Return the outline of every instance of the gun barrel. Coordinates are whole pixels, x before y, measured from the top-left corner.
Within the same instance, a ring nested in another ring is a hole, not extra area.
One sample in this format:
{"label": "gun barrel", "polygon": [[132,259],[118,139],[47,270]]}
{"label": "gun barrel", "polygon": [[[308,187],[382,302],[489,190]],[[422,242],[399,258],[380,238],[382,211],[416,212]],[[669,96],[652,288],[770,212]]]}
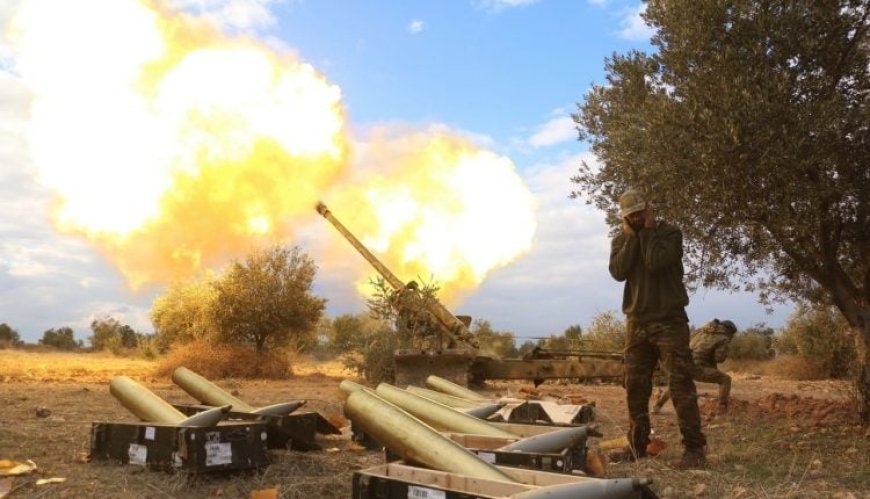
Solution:
{"label": "gun barrel", "polygon": [[[315,209],[335,227],[338,231],[378,272],[389,284],[394,290],[399,291],[406,285],[379,260],[339,221],[334,217],[328,207],[322,202],[318,202]],[[464,323],[451,313],[438,300],[427,304],[427,310],[435,319],[440,329],[452,342],[463,341],[474,347],[478,346],[474,338],[470,333]]]}
{"label": "gun barrel", "polygon": [[326,205],[319,201],[316,207],[317,211],[333,225],[341,235],[345,237],[356,250],[374,267],[395,290],[400,290],[406,285],[396,276],[366,248],[343,224],[334,217]]}

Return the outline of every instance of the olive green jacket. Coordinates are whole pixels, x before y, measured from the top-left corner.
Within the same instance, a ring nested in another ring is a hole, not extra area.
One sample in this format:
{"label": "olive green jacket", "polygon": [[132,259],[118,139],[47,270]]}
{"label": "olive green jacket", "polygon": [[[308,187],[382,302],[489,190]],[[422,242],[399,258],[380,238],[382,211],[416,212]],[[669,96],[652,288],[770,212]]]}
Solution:
{"label": "olive green jacket", "polygon": [[728,350],[732,337],[724,331],[716,323],[708,323],[697,330],[692,336],[690,342],[690,346],[695,364],[707,367],[715,367],[717,364],[725,361],[728,354]]}
{"label": "olive green jacket", "polygon": [[636,237],[628,237],[622,232],[612,240],[609,268],[612,277],[620,282],[625,282],[622,308],[628,319],[640,323],[679,318],[687,320],[684,308],[688,303],[688,296],[683,281],[684,271],[682,261],[683,252],[681,231],[676,227],[660,220],[654,228],[642,228]]}

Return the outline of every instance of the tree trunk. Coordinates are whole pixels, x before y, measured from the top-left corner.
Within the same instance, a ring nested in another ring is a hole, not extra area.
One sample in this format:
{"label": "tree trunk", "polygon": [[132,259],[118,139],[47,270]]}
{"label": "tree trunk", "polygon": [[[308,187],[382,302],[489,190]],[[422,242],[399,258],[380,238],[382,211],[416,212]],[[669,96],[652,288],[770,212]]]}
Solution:
{"label": "tree trunk", "polygon": [[260,335],[256,336],[255,342],[256,350],[258,354],[262,354],[265,349],[265,345],[266,337],[264,336],[258,336]]}
{"label": "tree trunk", "polygon": [[[863,422],[870,423],[870,300],[865,296],[863,291],[850,284],[843,271],[833,272],[834,277],[829,288],[834,303],[841,312],[851,327],[854,335],[857,356],[856,391],[859,407],[859,412]],[[870,274],[864,279],[870,284]]]}
{"label": "tree trunk", "polygon": [[864,321],[855,328],[858,366],[858,370],[856,384],[860,412],[862,420],[866,423],[870,423],[870,321]]}

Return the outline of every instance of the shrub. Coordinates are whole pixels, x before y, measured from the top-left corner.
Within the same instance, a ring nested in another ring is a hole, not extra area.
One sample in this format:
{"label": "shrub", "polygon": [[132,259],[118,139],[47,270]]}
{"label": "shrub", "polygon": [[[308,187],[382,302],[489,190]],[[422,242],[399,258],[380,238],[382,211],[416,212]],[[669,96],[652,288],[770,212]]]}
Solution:
{"label": "shrub", "polygon": [[123,324],[118,320],[112,317],[105,317],[91,321],[91,329],[94,335],[88,338],[93,351],[108,350],[115,354],[119,354],[123,351],[136,348],[137,344],[137,334],[129,325]]}
{"label": "shrub", "polygon": [[163,295],[157,297],[154,301],[149,315],[155,331],[156,346],[161,353],[167,351],[175,344],[208,337],[215,329],[210,318],[210,311],[216,294],[213,284],[214,276],[208,274],[183,281],[177,281],[170,284],[166,289]]}
{"label": "shrub", "polygon": [[363,351],[368,343],[371,336],[375,334],[384,327],[384,323],[374,318],[368,313],[360,313],[358,314],[346,314],[336,317],[325,330],[328,337],[328,350],[335,354]]}
{"label": "shrub", "polygon": [[824,360],[804,356],[787,354],[781,355],[769,362],[765,367],[765,374],[774,375],[788,379],[801,381],[826,379],[830,377],[830,369]]}
{"label": "shrub", "polygon": [[771,358],[773,353],[771,349],[772,339],[768,336],[754,332],[750,331],[736,334],[729,345],[729,357],[733,359],[746,360],[763,360]]}
{"label": "shrub", "polygon": [[159,356],[160,350],[158,347],[158,342],[155,335],[148,335],[142,334],[138,335],[136,353],[144,358],[151,360],[155,359]]}
{"label": "shrub", "polygon": [[375,385],[381,382],[393,383],[395,379],[395,367],[394,358],[395,352],[400,346],[397,333],[388,327],[383,327],[369,337],[366,348],[358,355],[349,355],[345,357],[343,362],[345,366],[357,372],[360,376],[364,377],[369,384]]}
{"label": "shrub", "polygon": [[804,358],[809,364],[816,365],[825,373],[825,377],[843,378],[849,376],[851,369],[856,365],[856,355],[848,324],[839,312],[832,307],[811,306],[801,304],[789,319],[781,334],[775,341],[775,349],[782,354],[789,354]]}
{"label": "shrub", "polygon": [[23,342],[20,338],[20,334],[6,323],[2,323],[0,326],[0,349],[13,348],[19,347],[23,345]]}
{"label": "shrub", "polygon": [[489,321],[479,319],[474,322],[470,331],[478,340],[481,353],[498,358],[508,358],[517,357],[518,351],[515,345],[515,337],[513,333],[505,331],[494,331]]}
{"label": "shrub", "polygon": [[77,342],[74,336],[74,331],[69,327],[61,327],[57,329],[52,328],[44,331],[43,336],[39,341],[39,344],[55,347],[60,350],[75,350],[80,348],[83,346],[81,341]]}
{"label": "shrub", "polygon": [[594,316],[590,325],[585,332],[583,339],[583,350],[607,352],[623,352],[625,344],[625,335],[626,327],[624,322],[617,317],[616,312],[612,311],[607,311]]}
{"label": "shrub", "polygon": [[537,344],[535,341],[527,340],[522,343],[518,349],[518,354],[517,352],[518,357],[524,358],[530,354],[535,348]]}
{"label": "shrub", "polygon": [[242,378],[262,378],[277,379],[286,378],[292,374],[288,353],[283,350],[275,349],[259,353],[253,346],[211,342],[204,339],[198,339],[190,342],[174,346],[158,364],[157,373],[161,375],[170,375],[174,369],[180,366],[186,367],[209,379],[220,379],[229,377]]}

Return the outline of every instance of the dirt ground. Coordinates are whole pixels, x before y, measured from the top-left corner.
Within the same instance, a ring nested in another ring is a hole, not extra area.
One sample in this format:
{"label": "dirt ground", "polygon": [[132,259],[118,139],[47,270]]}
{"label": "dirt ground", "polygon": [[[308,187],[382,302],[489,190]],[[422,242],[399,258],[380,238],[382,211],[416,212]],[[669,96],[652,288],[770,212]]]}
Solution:
{"label": "dirt ground", "polygon": [[[108,392],[108,382],[114,374],[129,374],[171,403],[193,403],[192,399],[169,380],[152,377],[150,363],[72,354],[0,353],[0,459],[35,462],[39,472],[4,482],[12,488],[9,497],[194,498],[219,497],[250,497],[252,491],[275,488],[281,498],[350,498],[353,471],[383,464],[383,453],[360,449],[350,441],[347,427],[341,436],[321,437],[322,452],[274,451],[268,467],[252,472],[191,476],[88,460],[92,422],[136,420]],[[860,425],[849,397],[849,383],[840,381],[795,382],[745,373],[731,373],[734,379],[732,410],[726,415],[715,415],[715,385],[698,384],[708,446],[709,466],[705,471],[678,472],[666,463],[680,455],[679,435],[672,406],[653,418],[655,436],[665,442],[667,448],[658,457],[628,464],[609,464],[608,476],[646,476],[654,479],[654,489],[663,497],[803,497],[870,498],[870,428]],[[336,362],[299,361],[294,368],[296,377],[282,381],[219,380],[220,385],[255,406],[297,399],[307,399],[306,409],[340,422],[342,405],[337,383],[351,376]],[[580,397],[597,405],[597,423],[607,439],[624,435],[627,420],[622,387],[611,385],[545,383],[536,389],[541,397]],[[488,382],[485,395],[529,395],[531,383]],[[65,477],[64,483],[35,486],[37,478]]]}

